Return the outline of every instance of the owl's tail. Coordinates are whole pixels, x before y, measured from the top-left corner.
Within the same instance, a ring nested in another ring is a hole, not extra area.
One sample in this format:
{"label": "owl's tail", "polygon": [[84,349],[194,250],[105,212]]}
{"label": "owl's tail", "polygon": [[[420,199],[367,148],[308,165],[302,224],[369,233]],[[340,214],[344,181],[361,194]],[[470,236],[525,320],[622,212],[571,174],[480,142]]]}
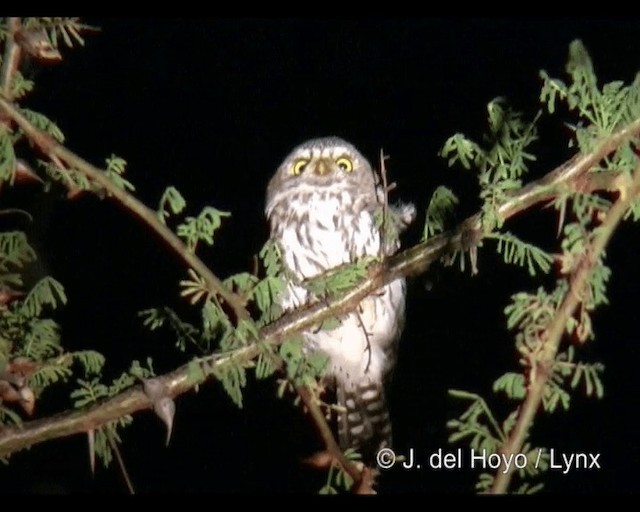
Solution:
{"label": "owl's tail", "polygon": [[366,381],[351,387],[347,387],[338,382],[337,388],[338,402],[345,409],[340,414],[338,422],[339,439],[342,451],[348,448],[355,448],[362,454],[364,463],[371,464],[375,461],[376,454],[381,448],[390,446],[392,433],[389,412],[386,404],[383,384]]}

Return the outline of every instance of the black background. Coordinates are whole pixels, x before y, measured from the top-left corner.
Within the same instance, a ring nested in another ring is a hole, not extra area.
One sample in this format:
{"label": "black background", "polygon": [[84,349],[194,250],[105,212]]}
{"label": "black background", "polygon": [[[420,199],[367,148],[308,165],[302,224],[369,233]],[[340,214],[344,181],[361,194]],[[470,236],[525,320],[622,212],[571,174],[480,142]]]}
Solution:
{"label": "black background", "polygon": [[[233,213],[218,233],[215,247],[200,254],[219,277],[248,269],[268,234],[263,214],[264,190],[272,173],[292,147],[315,136],[338,135],[352,142],[375,163],[381,148],[391,157],[386,167],[398,187],[394,197],[415,202],[421,215],[404,245],[418,241],[428,198],[439,183],[453,187],[461,199],[460,218],[478,208],[476,177],[461,168],[449,169],[437,153],[448,136],[458,131],[479,139],[485,124],[487,102],[501,95],[530,118],[539,110],[540,68],[563,79],[569,42],[580,37],[588,48],[601,81],[632,81],[640,63],[637,50],[638,20],[550,19],[432,19],[413,20],[207,19],[86,19],[103,30],[86,38],[86,49],[64,50],[65,62],[55,66],[29,66],[37,87],[24,105],[54,119],[66,134],[68,147],[99,166],[112,152],[128,160],[127,178],[136,185],[138,198],[155,208],[166,185],[175,185],[188,201],[188,213],[195,216],[206,203]],[[3,200],[25,201],[36,222],[21,227],[28,229],[41,258],[33,274],[50,273],[65,285],[69,303],[57,315],[67,349],[95,348],[108,355],[107,374],[117,376],[132,358],[154,357],[156,371],[165,372],[185,362],[168,331],[148,333],[135,314],[141,309],[167,304],[188,316],[194,314],[177,298],[178,282],[185,274],[180,262],[146,227],[112,202],[87,196],[67,202],[61,193],[44,194],[38,185],[7,195]],[[398,451],[414,448],[417,457],[448,446],[445,422],[461,413],[465,405],[446,396],[450,387],[484,394],[500,418],[510,410],[506,398],[490,394],[492,380],[518,367],[512,336],[506,329],[502,311],[512,293],[554,283],[552,278],[534,280],[522,269],[504,266],[488,243],[479,255],[479,276],[440,267],[410,281],[407,324],[390,399]],[[163,425],[149,412],[141,412],[123,435],[122,453],[138,492],[315,492],[325,478],[299,461],[321,447],[310,422],[288,399],[277,400],[273,381],[249,385],[239,410],[215,382],[179,398],[173,438],[165,449]],[[594,314],[596,339],[579,352],[585,359],[605,362],[605,397],[599,401],[574,394],[571,411],[537,416],[531,442],[565,452],[600,453],[601,470],[548,473],[545,478],[547,492],[637,492],[636,467],[640,459],[636,432],[638,343],[634,329],[638,281],[636,226],[626,225],[614,236],[607,254],[613,271],[609,304]],[[0,491],[37,492],[127,492],[116,465],[90,474],[85,438],[80,435],[43,444],[14,455],[8,468],[0,468]],[[474,477],[467,464],[460,470],[391,471],[383,474],[381,492],[472,492]],[[540,176],[570,157],[563,121],[575,121],[566,112],[563,117],[543,117],[531,177]],[[535,210],[506,226],[520,236],[552,250],[556,248],[554,216],[550,211]],[[66,408],[65,392],[52,390],[37,403],[37,418]]]}

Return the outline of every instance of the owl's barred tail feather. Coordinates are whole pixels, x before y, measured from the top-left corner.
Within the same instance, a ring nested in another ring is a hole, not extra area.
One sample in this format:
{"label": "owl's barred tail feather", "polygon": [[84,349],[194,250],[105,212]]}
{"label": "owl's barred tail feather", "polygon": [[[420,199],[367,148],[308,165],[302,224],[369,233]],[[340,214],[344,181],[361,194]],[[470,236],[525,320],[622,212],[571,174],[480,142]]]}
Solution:
{"label": "owl's barred tail feather", "polygon": [[390,446],[392,433],[389,411],[386,404],[383,384],[379,382],[372,382],[368,381],[349,389],[339,383],[337,387],[337,394],[338,402],[345,410],[339,414],[338,430],[341,449],[354,448],[360,452],[365,463],[371,464],[375,459],[377,452],[382,448]]}

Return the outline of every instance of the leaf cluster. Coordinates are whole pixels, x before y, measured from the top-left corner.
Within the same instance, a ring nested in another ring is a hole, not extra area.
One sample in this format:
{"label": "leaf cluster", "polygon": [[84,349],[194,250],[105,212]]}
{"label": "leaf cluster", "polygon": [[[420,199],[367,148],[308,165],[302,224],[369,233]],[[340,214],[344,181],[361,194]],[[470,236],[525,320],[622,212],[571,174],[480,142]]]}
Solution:
{"label": "leaf cluster", "polygon": [[[602,378],[604,367],[601,363],[577,361],[575,346],[568,343],[565,349],[550,355],[547,342],[550,327],[557,317],[571,289],[572,280],[585,264],[590,266],[584,289],[578,291],[580,303],[568,320],[564,332],[566,341],[582,343],[594,337],[590,313],[598,306],[607,303],[607,285],[612,271],[603,262],[604,254],[592,255],[594,241],[601,233],[600,224],[614,204],[606,194],[587,192],[577,187],[560,191],[553,204],[558,214],[559,254],[553,256],[509,233],[486,232],[487,238],[498,240],[497,250],[507,262],[525,266],[533,277],[538,271],[549,272],[554,261],[559,263],[559,276],[553,289],[538,288],[536,292],[515,293],[505,311],[508,329],[515,331],[515,343],[519,356],[520,371],[508,371],[494,382],[493,390],[520,404],[526,397],[531,383],[542,377],[539,372],[543,367],[547,376],[542,393],[542,404],[546,412],[569,408],[573,389],[582,388],[587,396],[602,397],[604,393]],[[543,84],[540,98],[550,113],[554,112],[558,99],[566,102],[570,111],[577,113],[580,118],[570,145],[576,144],[582,152],[591,151],[607,136],[640,118],[640,73],[630,86],[616,81],[599,88],[590,58],[580,41],[571,44],[567,68],[571,81],[568,85],[542,72]],[[448,140],[443,149],[451,164],[459,162],[467,168],[476,167],[480,175],[481,196],[485,201],[483,225],[488,232],[502,225],[495,208],[507,198],[512,187],[521,187],[519,178],[526,170],[526,162],[535,159],[523,150],[537,137],[532,125],[520,124],[518,115],[491,103],[489,107],[490,132],[485,139],[498,143],[488,151],[459,134]],[[452,390],[450,395],[472,403],[458,418],[449,422],[451,442],[466,440],[474,447],[497,453],[503,448],[518,417],[518,407],[500,425],[484,399],[472,393]],[[622,144],[590,169],[591,173],[630,174],[638,165],[637,138]],[[537,474],[527,466],[519,475],[522,481],[516,492],[533,492],[540,488],[527,480]],[[480,491],[489,490],[494,482],[494,474],[481,474],[476,487]],[[537,472],[544,471],[548,464],[548,455],[544,453]],[[637,201],[626,214],[637,219]],[[522,451],[533,455],[526,437]]]}

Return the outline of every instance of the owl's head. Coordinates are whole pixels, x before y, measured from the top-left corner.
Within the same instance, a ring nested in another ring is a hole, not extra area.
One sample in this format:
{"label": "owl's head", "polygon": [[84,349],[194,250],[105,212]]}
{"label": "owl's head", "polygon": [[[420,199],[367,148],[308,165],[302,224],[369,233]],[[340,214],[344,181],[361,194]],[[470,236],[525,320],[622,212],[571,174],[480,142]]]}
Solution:
{"label": "owl's head", "polygon": [[327,137],[310,140],[296,147],[284,160],[269,183],[267,191],[267,212],[275,202],[279,202],[291,194],[296,194],[302,192],[318,191],[324,188],[332,192],[349,191],[355,194],[371,195],[372,199],[376,197],[374,175],[370,164],[366,158],[351,144],[338,137]]}

